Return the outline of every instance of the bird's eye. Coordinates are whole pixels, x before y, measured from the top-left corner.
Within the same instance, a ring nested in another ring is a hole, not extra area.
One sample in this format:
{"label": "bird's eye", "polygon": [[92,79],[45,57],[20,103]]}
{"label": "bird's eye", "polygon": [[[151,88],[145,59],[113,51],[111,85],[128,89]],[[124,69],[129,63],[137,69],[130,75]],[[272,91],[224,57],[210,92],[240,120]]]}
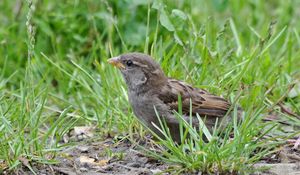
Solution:
{"label": "bird's eye", "polygon": [[129,59],[126,63],[127,66],[132,66],[133,64],[134,63],[130,60]]}

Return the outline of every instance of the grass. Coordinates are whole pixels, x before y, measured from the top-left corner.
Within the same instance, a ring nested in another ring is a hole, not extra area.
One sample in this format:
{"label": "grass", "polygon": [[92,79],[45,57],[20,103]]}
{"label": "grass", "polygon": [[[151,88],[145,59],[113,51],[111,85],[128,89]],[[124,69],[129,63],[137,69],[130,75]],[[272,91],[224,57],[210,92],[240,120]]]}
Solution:
{"label": "grass", "polygon": [[[237,120],[237,112],[235,108],[233,114],[233,122],[226,127],[216,127],[212,132],[207,128],[200,116],[197,116],[200,128],[195,128],[188,122],[182,118],[182,114],[178,113],[177,117],[180,122],[181,142],[180,144],[173,141],[168,128],[164,120],[159,117],[160,125],[155,127],[160,130],[164,137],[164,139],[158,136],[159,142],[155,144],[154,150],[144,149],[147,154],[152,157],[174,165],[170,170],[179,174],[186,172],[192,172],[200,170],[209,174],[213,174],[217,172],[235,174],[253,173],[257,170],[252,169],[251,165],[271,154],[274,153],[275,148],[282,144],[282,139],[278,142],[279,136],[266,139],[262,139],[277,126],[275,123],[260,123],[261,118],[260,114],[263,109],[257,109],[254,115],[249,116],[246,114],[243,122]],[[190,121],[192,121],[192,116],[190,116]]]}
{"label": "grass", "polygon": [[[0,29],[0,91],[0,165],[0,169],[8,168],[13,170],[21,166],[22,158],[41,163],[54,163],[55,156],[62,146],[59,142],[60,138],[75,125],[97,125],[103,135],[107,134],[132,135],[145,132],[134,117],[127,100],[126,88],[119,72],[106,63],[107,58],[129,51],[138,51],[150,54],[159,62],[167,75],[190,83],[197,87],[204,88],[215,94],[224,96],[232,102],[236,102],[245,110],[247,119],[244,124],[231,126],[235,133],[232,141],[228,137],[229,131],[224,131],[224,137],[205,143],[194,137],[186,145],[174,146],[171,141],[160,141],[162,156],[153,153],[156,158],[183,166],[188,171],[200,170],[210,172],[217,170],[223,172],[246,172],[247,166],[271,152],[262,146],[267,140],[254,140],[262,134],[266,124],[259,120],[274,110],[281,120],[299,127],[300,120],[281,112],[278,103],[284,104],[299,115],[300,101],[299,93],[294,97],[289,97],[289,92],[299,81],[300,75],[299,71],[300,63],[299,11],[300,5],[297,1],[218,1],[184,1],[179,0],[174,3],[156,0],[152,1],[65,1],[33,1],[33,6],[28,6],[29,2],[4,0],[0,2],[2,27]],[[198,154],[186,153],[187,147]],[[190,129],[189,132],[199,133]],[[211,133],[215,139],[216,133]],[[229,161],[224,163],[225,158]]]}

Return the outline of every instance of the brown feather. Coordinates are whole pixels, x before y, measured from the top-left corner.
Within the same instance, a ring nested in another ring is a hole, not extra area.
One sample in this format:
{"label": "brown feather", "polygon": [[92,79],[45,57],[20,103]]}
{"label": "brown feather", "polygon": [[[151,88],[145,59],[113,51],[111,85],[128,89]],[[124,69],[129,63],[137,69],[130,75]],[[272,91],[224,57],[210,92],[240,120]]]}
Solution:
{"label": "brown feather", "polygon": [[225,115],[230,107],[230,103],[221,97],[216,96],[211,94],[206,91],[201,89],[195,88],[181,81],[176,80],[172,79],[168,79],[167,83],[161,90],[158,97],[161,100],[170,107],[171,110],[178,110],[178,95],[182,96],[181,97],[182,105],[182,111],[185,115],[190,113],[190,102],[192,102],[192,115],[196,115],[197,112],[200,116],[211,116],[220,117]]}

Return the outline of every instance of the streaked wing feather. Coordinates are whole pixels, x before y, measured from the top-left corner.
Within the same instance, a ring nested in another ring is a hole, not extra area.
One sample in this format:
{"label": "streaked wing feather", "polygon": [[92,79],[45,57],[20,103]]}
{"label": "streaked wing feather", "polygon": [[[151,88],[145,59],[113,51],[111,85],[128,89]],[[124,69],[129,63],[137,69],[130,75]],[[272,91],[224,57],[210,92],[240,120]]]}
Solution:
{"label": "streaked wing feather", "polygon": [[216,96],[211,94],[206,91],[201,89],[195,88],[181,81],[176,80],[172,79],[169,79],[167,84],[163,88],[159,94],[159,99],[169,106],[171,110],[178,110],[178,95],[180,95],[182,100],[182,110],[184,114],[189,114],[190,110],[190,101],[192,101],[192,112],[194,116],[197,113],[202,116],[206,115],[207,116],[224,116],[231,105],[226,100],[221,97]]}

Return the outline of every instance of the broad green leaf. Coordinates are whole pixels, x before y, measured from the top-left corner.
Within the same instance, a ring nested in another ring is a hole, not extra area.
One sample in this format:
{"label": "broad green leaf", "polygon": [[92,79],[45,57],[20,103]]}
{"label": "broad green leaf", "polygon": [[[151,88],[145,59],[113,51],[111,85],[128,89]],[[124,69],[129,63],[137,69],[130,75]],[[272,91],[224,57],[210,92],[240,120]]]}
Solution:
{"label": "broad green leaf", "polygon": [[152,3],[152,8],[155,9],[157,9],[159,11],[163,9],[163,2],[162,4],[161,0],[154,0],[153,5]]}
{"label": "broad green leaf", "polygon": [[182,11],[178,9],[173,9],[172,11],[172,15],[176,16],[182,19],[182,20],[186,20],[187,19],[187,15]]}
{"label": "broad green leaf", "polygon": [[160,15],[160,21],[161,25],[165,27],[168,31],[175,31],[175,29],[172,23],[166,13],[164,9],[162,9]]}

